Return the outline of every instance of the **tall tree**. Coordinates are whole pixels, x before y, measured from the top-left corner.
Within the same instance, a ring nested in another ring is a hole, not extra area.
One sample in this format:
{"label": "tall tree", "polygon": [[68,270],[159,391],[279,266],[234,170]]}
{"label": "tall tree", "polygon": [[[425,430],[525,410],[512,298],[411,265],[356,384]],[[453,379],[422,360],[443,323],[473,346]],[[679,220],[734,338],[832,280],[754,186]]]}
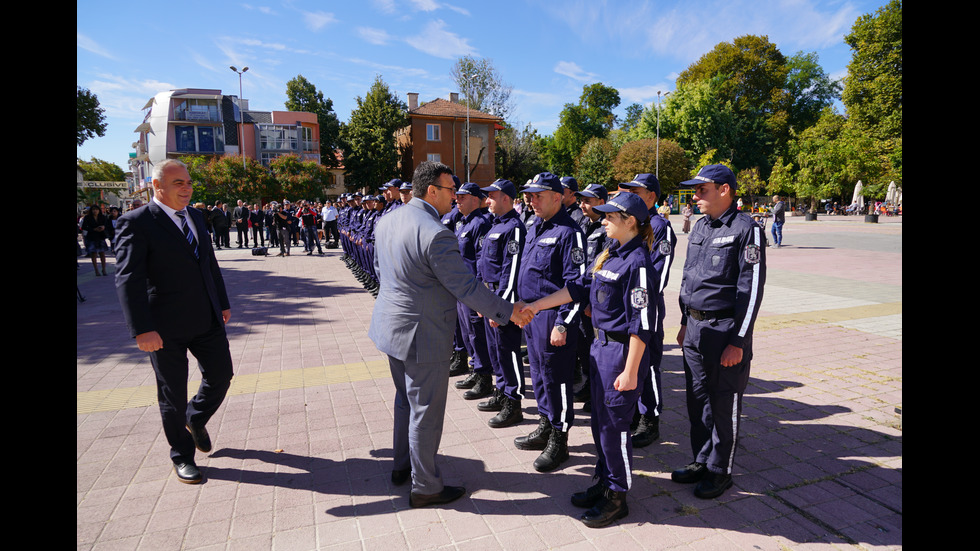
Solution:
{"label": "tall tree", "polygon": [[333,108],[333,101],[329,98],[324,98],[323,93],[319,90],[301,74],[287,82],[285,107],[290,111],[302,111],[316,113],[319,125],[319,139],[321,163],[328,167],[337,167],[340,162],[334,152],[339,147],[340,122]]}
{"label": "tall tree", "polygon": [[613,172],[613,165],[617,152],[609,139],[593,137],[587,141],[576,161],[576,177],[582,187],[589,184],[597,183],[608,187],[615,183]]}
{"label": "tall tree", "polygon": [[395,138],[395,131],[408,125],[410,120],[407,114],[407,105],[397,98],[378,75],[367,94],[364,98],[356,97],[357,106],[351,114],[350,122],[342,124],[340,134],[344,150],[345,182],[348,187],[353,189],[364,186],[376,186],[399,175],[398,170],[399,151]]}
{"label": "tall tree", "polygon": [[897,139],[902,137],[902,0],[893,0],[872,14],[862,15],[853,25],[851,33],[844,38],[854,53],[848,67],[842,98],[849,119],[878,139]]}
{"label": "tall tree", "polygon": [[617,182],[627,182],[633,179],[636,174],[647,173],[659,174],[658,179],[661,185],[661,192],[664,197],[673,191],[678,183],[690,179],[690,168],[691,162],[687,157],[683,148],[674,141],[661,138],[659,145],[659,172],[658,169],[657,144],[655,139],[643,138],[626,143],[620,149],[614,163],[614,170],[613,175]]}
{"label": "tall tree", "polygon": [[125,173],[119,166],[114,163],[93,157],[87,162],[76,158],[76,163],[84,172],[85,181],[91,181],[120,182],[125,180]]}
{"label": "tall tree", "polygon": [[598,83],[584,86],[578,104],[566,104],[560,115],[560,126],[556,129],[548,154],[548,159],[552,173],[569,176],[575,169],[575,162],[586,142],[592,138],[605,138],[616,122],[613,110],[620,104],[620,97],[617,89]]}
{"label": "tall tree", "polygon": [[643,106],[639,103],[634,102],[626,107],[626,116],[623,120],[620,128],[627,132],[628,132],[637,126],[644,112]]}
{"label": "tall tree", "polygon": [[312,200],[325,197],[326,189],[331,185],[331,176],[327,168],[321,164],[314,161],[303,161],[297,154],[289,154],[277,157],[270,162],[270,174],[283,195],[290,198]]}
{"label": "tall tree", "polygon": [[77,86],[77,108],[76,112],[77,122],[77,146],[81,146],[86,140],[96,136],[103,137],[107,127],[105,120],[105,111],[100,106],[97,96],[88,90]]}
{"label": "tall tree", "polygon": [[816,123],[825,107],[831,106],[835,100],[840,98],[842,86],[840,81],[832,80],[819,64],[819,56],[814,52],[805,53],[801,51],[787,59],[787,70],[786,87],[792,99],[789,117],[789,124],[792,129],[800,132]]}
{"label": "tall tree", "polygon": [[507,119],[513,109],[513,104],[510,98],[512,86],[504,82],[501,76],[490,59],[470,56],[464,56],[457,59],[451,69],[451,75],[457,87],[463,95],[463,102],[472,109],[480,111]]}
{"label": "tall tree", "polygon": [[505,129],[496,135],[497,147],[495,158],[496,162],[496,177],[510,180],[520,187],[527,180],[532,178],[536,174],[546,170],[540,146],[540,138],[536,130],[528,124],[520,131],[512,125],[505,124]]}

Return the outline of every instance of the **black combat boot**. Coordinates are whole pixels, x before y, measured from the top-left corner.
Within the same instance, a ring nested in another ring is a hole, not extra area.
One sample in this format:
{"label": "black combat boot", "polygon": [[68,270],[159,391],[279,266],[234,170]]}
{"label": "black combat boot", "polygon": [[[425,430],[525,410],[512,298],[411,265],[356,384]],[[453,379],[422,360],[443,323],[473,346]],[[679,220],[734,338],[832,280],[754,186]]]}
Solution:
{"label": "black combat boot", "polygon": [[659,416],[642,415],[636,429],[632,434],[632,444],[634,448],[642,448],[649,445],[658,439],[660,435],[659,430]]}
{"label": "black combat boot", "polygon": [[451,357],[449,377],[452,377],[466,374],[468,371],[466,352],[454,350],[454,351]]}
{"label": "black combat boot", "polygon": [[581,519],[584,524],[592,528],[597,528],[606,526],[619,519],[626,517],[629,511],[626,502],[626,492],[617,492],[607,488],[603,496],[598,500],[594,506],[582,515]]}
{"label": "black combat boot", "polygon": [[503,406],[504,396],[500,388],[494,387],[491,396],[487,401],[481,402],[476,406],[479,411],[492,412],[496,412],[501,410]]}
{"label": "black combat boot", "polygon": [[533,467],[540,472],[548,472],[558,469],[562,463],[569,459],[569,455],[567,443],[568,433],[557,430],[552,430],[547,446],[545,449],[533,463]]}
{"label": "black combat boot", "polygon": [[488,421],[488,425],[492,428],[501,428],[511,426],[520,423],[523,419],[523,413],[521,407],[521,401],[512,399],[502,394],[501,393],[502,408],[499,413]]}
{"label": "black combat boot", "polygon": [[600,481],[583,492],[578,492],[572,495],[571,502],[574,506],[589,509],[594,507],[603,496],[606,490],[606,486]]}
{"label": "black combat boot", "polygon": [[484,398],[491,395],[496,388],[493,384],[491,373],[475,373],[477,376],[476,382],[471,390],[464,393],[463,398],[467,400],[472,400]]}
{"label": "black combat boot", "polygon": [[463,379],[456,382],[454,386],[458,389],[470,389],[474,387],[479,377],[481,375],[475,372],[470,372],[469,376]]}
{"label": "black combat boot", "polygon": [[526,436],[518,437],[514,440],[515,445],[518,449],[527,450],[544,450],[547,445],[552,429],[549,419],[545,416],[541,415],[539,419],[539,424],[536,429]]}

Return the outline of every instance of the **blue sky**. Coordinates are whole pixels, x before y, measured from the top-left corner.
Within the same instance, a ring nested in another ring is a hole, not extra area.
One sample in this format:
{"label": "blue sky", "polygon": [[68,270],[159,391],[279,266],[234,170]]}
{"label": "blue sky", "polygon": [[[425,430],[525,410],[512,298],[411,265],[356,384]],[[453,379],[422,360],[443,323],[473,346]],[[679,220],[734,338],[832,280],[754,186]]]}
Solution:
{"label": "blue sky", "polygon": [[77,84],[97,94],[109,125],[105,136],[91,138],[75,154],[86,161],[93,157],[116,163],[125,171],[145,103],[156,93],[175,88],[211,88],[238,95],[240,78],[228,66],[250,67],[243,77],[243,95],[255,110],[284,110],[286,82],[301,74],[332,100],[338,117],[344,122],[379,74],[395,94],[407,103],[408,92],[418,92],[423,102],[457,91],[449,73],[455,58],[465,55],[489,58],[512,89],[515,109],[510,122],[533,125],[542,135],[553,133],[564,104],[577,102],[584,86],[598,81],[617,89],[621,95],[620,117],[630,103],[651,104],[660,92],[672,92],[677,75],[717,44],[745,34],[766,35],[787,57],[800,51],[817,52],[823,69],[834,78],[844,77],[851,53],[843,39],[859,16],[876,11],[888,0],[616,0],[498,0],[486,2],[419,0],[251,0],[247,2],[207,0],[154,3],[108,0],[77,0]]}

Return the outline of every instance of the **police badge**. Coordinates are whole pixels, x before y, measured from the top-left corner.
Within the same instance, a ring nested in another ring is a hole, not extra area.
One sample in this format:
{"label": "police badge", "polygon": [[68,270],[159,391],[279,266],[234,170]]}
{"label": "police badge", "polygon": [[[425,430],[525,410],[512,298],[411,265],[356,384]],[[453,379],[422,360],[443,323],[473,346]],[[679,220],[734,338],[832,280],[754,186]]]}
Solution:
{"label": "police badge", "polygon": [[578,247],[574,247],[571,251],[571,257],[572,261],[576,264],[580,264],[584,263],[586,257],[584,252],[582,248]]}
{"label": "police badge", "polygon": [[516,254],[520,251],[519,243],[515,240],[512,239],[507,242],[507,250],[508,254]]}
{"label": "police badge", "polygon": [[761,259],[761,251],[759,246],[754,244],[750,244],[745,247],[744,253],[744,257],[745,261],[749,264],[757,264]]}
{"label": "police badge", "polygon": [[672,250],[671,243],[667,240],[663,238],[658,245],[658,249],[661,255],[665,256],[669,256]]}
{"label": "police badge", "polygon": [[635,309],[640,309],[648,307],[648,294],[647,289],[639,287],[631,289],[630,294],[630,298],[631,306]]}

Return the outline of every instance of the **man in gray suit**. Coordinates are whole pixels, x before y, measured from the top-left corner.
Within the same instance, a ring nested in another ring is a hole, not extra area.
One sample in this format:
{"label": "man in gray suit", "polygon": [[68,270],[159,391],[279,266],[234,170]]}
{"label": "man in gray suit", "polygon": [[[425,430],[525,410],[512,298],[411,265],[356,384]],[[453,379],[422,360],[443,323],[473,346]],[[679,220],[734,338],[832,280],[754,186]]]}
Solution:
{"label": "man in gray suit", "polygon": [[376,228],[375,266],[381,285],[372,316],[369,335],[380,351],[387,354],[396,391],[393,434],[394,464],[392,483],[399,485],[412,478],[411,507],[420,507],[451,502],[465,494],[465,488],[444,485],[435,458],[442,434],[448,386],[448,365],[451,354],[458,301],[503,326],[512,320],[523,326],[522,302],[512,303],[497,296],[475,278],[463,263],[456,236],[441,223],[440,217],[450,211],[455,194],[451,169],[442,163],[427,161],[420,164],[413,176],[412,201],[381,219]]}

